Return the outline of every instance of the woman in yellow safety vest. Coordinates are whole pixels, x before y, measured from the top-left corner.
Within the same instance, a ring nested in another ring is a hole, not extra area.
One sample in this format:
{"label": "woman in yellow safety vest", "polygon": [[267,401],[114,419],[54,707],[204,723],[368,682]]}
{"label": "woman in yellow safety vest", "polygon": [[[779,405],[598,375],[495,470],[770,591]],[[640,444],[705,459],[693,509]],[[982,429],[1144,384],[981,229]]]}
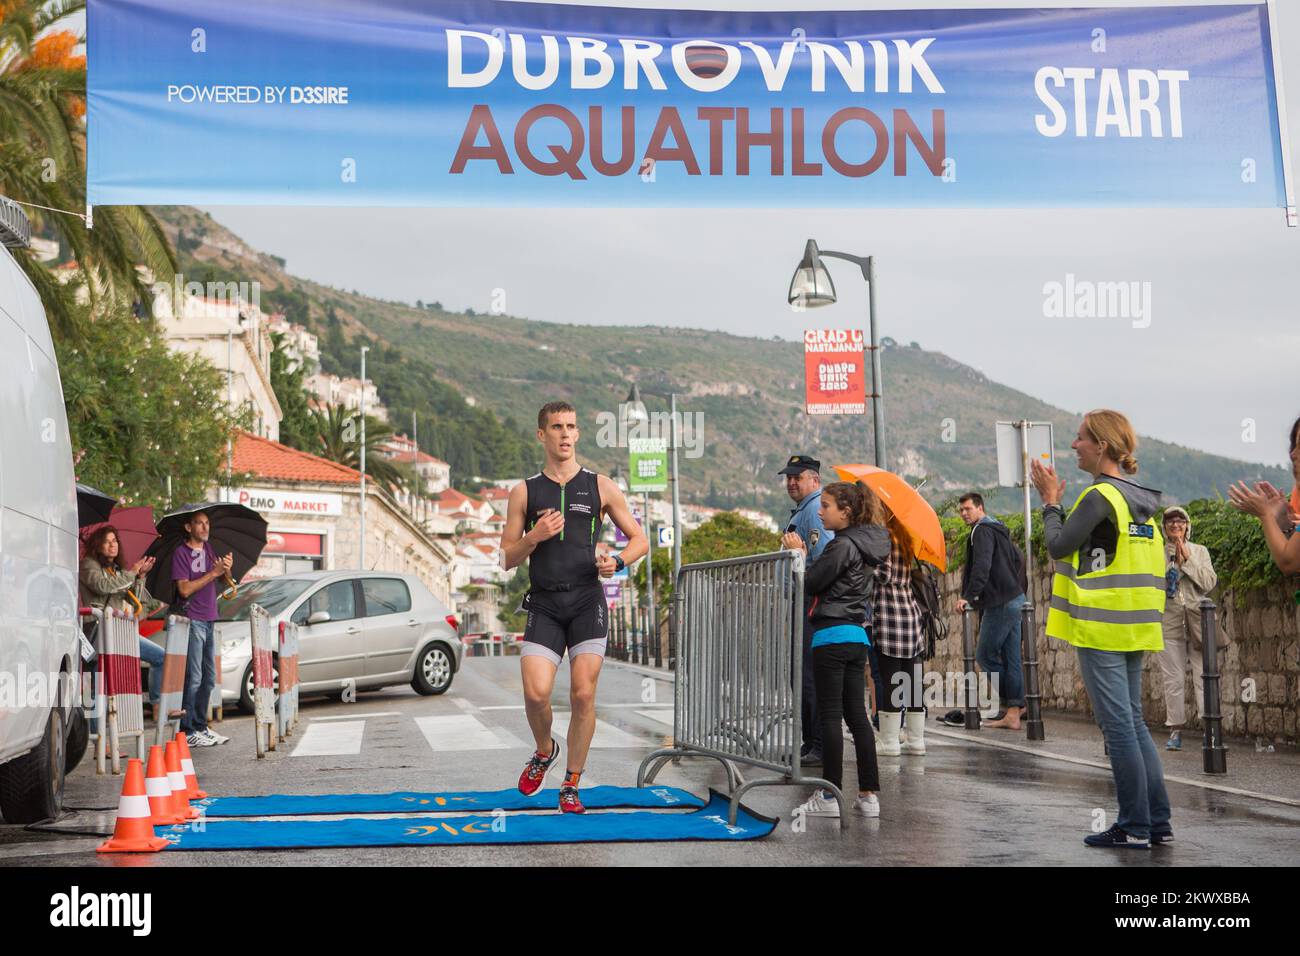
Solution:
{"label": "woman in yellow safety vest", "polygon": [[1119,806],[1118,818],[1110,829],[1084,837],[1086,846],[1143,848],[1173,842],[1169,804],[1160,757],[1143,718],[1141,684],[1144,652],[1163,650],[1162,621],[1166,594],[1164,541],[1154,517],[1160,506],[1160,493],[1121,477],[1137,473],[1136,434],[1125,415],[1108,409],[1087,412],[1072,444],[1079,468],[1093,475],[1093,482],[1080,493],[1067,517],[1061,506],[1066,482],[1050,467],[1034,461],[1030,476],[1042,500],[1046,546],[1056,566],[1046,632],[1077,647],[1080,672],[1108,748]]}

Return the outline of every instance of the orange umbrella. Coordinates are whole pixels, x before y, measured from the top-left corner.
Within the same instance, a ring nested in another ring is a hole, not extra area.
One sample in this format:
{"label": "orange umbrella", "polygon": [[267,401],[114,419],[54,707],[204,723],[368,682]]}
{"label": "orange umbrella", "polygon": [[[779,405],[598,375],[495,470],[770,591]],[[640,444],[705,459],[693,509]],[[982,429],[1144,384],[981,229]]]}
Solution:
{"label": "orange umbrella", "polygon": [[862,464],[833,465],[835,471],[842,480],[853,482],[860,480],[867,484],[909,533],[914,552],[919,559],[931,563],[941,571],[946,570],[947,557],[945,540],[938,516],[926,500],[901,477],[874,466]]}

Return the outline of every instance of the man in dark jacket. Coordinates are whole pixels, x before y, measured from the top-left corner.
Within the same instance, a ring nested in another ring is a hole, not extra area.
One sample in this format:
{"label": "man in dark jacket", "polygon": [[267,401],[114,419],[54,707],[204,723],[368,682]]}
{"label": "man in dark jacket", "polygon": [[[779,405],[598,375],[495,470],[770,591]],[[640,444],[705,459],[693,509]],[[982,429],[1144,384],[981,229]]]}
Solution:
{"label": "man in dark jacket", "polygon": [[[813,566],[835,533],[824,528],[820,513],[821,486],[820,461],[810,456],[794,454],[790,456],[785,466],[778,473],[785,481],[787,491],[795,505],[783,539],[783,548],[802,546],[806,552],[809,567]],[[811,632],[808,614],[803,615],[801,703],[802,729],[801,755],[804,766],[819,766],[822,761],[821,727],[817,709],[811,647]],[[805,594],[805,612],[811,599]]]}
{"label": "man in dark jacket", "polygon": [[961,594],[956,606],[959,613],[971,609],[981,611],[976,661],[991,681],[996,677],[998,690],[1006,713],[985,725],[1018,730],[1024,705],[1021,653],[1021,612],[1026,600],[1023,581],[1023,559],[1005,525],[986,515],[982,496],[974,492],[961,496],[958,513],[971,529],[967,560],[963,568]]}

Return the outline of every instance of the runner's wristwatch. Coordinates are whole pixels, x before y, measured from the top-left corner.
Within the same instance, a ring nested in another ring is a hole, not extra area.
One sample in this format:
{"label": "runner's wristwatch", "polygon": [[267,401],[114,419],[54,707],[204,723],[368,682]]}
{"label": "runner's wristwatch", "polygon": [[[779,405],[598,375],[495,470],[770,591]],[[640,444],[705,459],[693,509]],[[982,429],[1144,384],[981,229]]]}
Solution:
{"label": "runner's wristwatch", "polygon": [[626,566],[621,554],[614,554],[614,559],[616,567],[616,573],[624,570]]}

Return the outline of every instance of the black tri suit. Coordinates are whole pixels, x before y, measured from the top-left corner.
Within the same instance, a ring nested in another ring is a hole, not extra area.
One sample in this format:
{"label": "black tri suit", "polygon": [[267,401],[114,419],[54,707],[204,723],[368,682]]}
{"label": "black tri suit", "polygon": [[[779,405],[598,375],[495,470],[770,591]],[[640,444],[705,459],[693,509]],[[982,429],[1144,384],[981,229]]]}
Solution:
{"label": "black tri suit", "polygon": [[564,486],[541,473],[526,479],[527,497],[524,531],[530,531],[549,508],[565,515],[563,531],[540,544],[529,557],[529,590],[522,604],[528,615],[521,654],[545,656],[558,666],[567,648],[571,660],[580,652],[604,655],[608,628],[608,612],[595,561],[596,546],[603,521],[597,474],[584,467]]}

